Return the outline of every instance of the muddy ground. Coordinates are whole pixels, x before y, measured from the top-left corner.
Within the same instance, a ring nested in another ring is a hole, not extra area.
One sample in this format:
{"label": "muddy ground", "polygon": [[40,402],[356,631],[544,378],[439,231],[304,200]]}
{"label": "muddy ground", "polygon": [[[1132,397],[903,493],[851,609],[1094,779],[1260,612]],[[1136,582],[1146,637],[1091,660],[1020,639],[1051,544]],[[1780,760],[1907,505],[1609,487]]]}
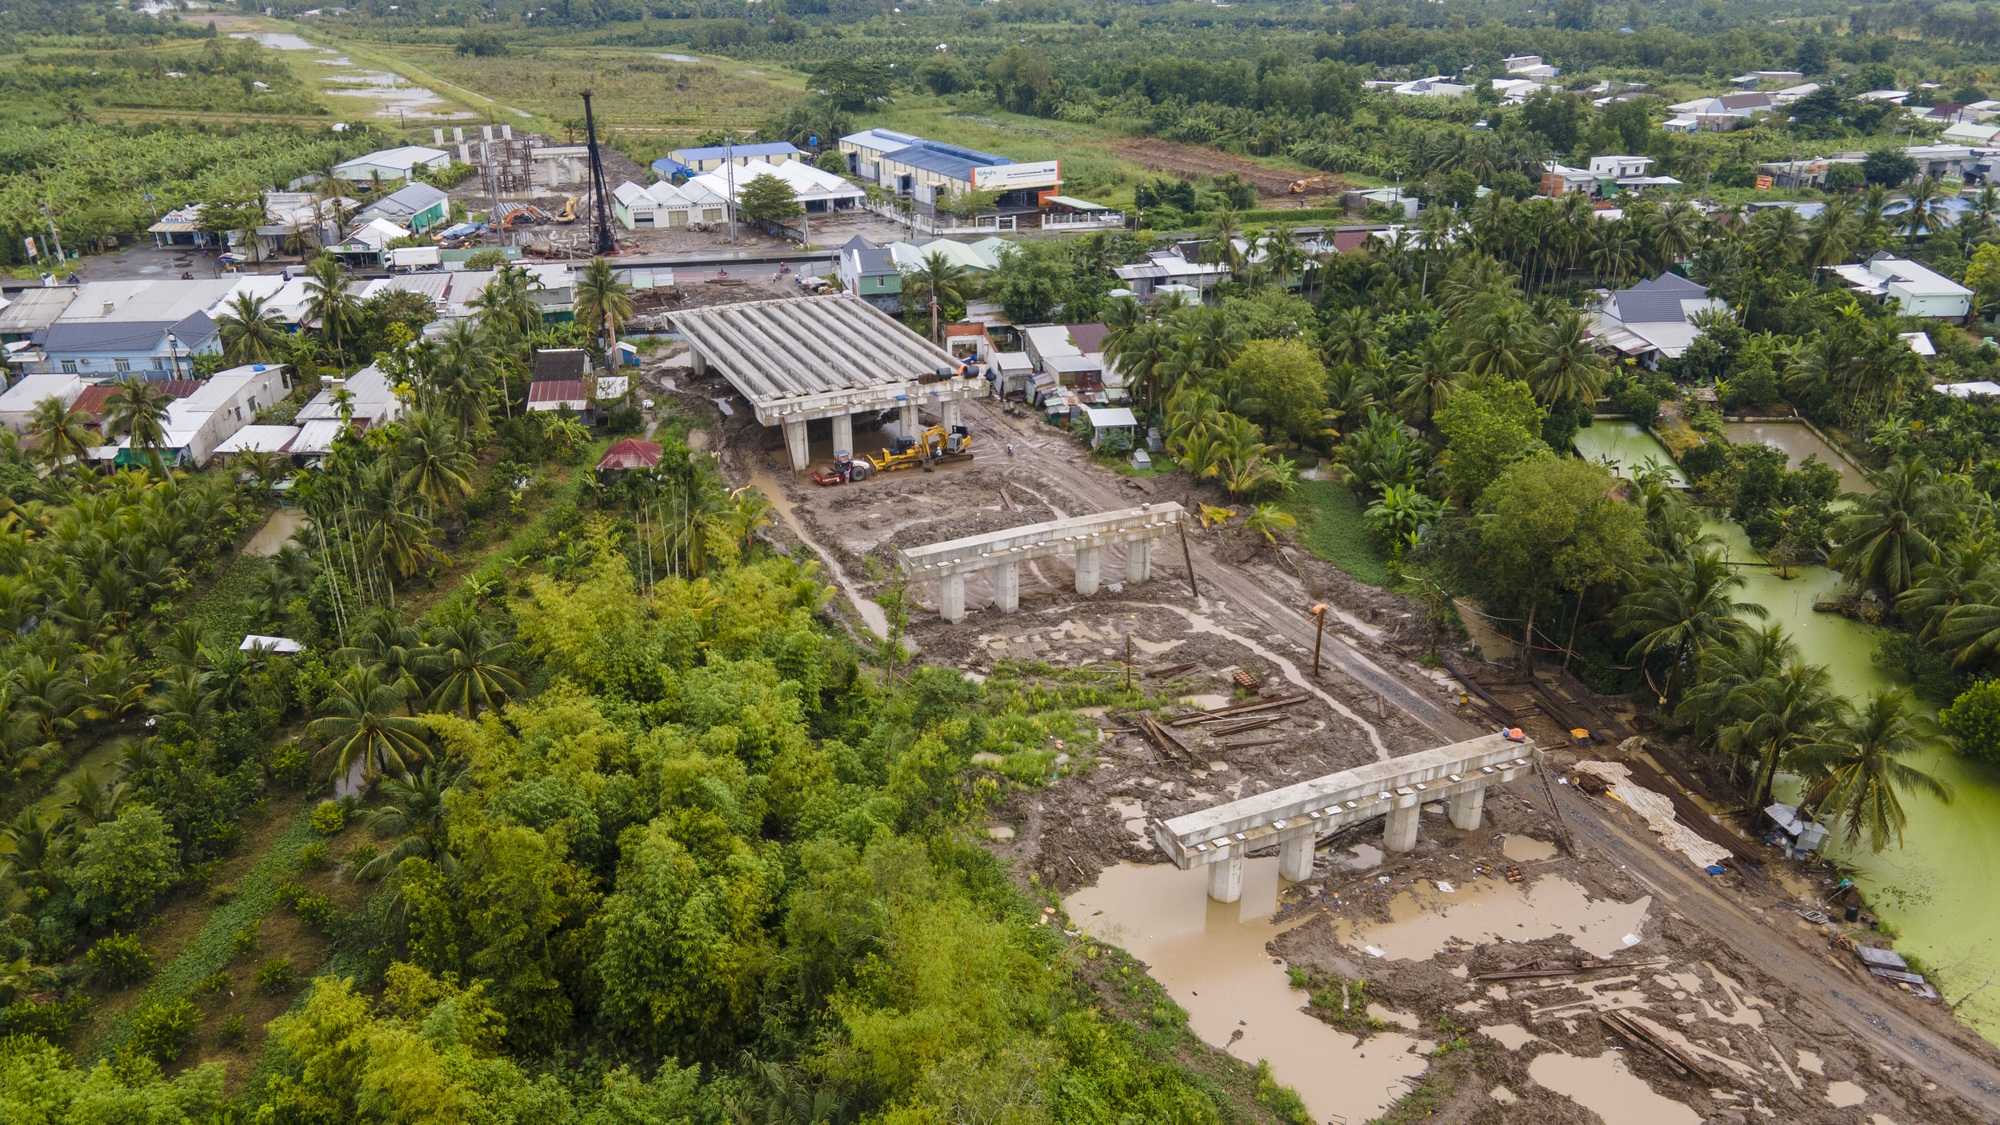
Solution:
{"label": "muddy ground", "polygon": [[[1162,749],[1117,712],[1099,716],[1099,742],[1065,748],[1068,772],[1048,788],[1016,792],[991,813],[988,842],[1027,886],[1064,896],[1092,886],[1120,864],[1158,864],[1149,823],[1379,758],[1430,748],[1440,740],[1360,680],[1333,670],[1311,678],[1310,633],[1274,629],[1264,611],[1244,613],[1240,591],[1246,579],[1284,606],[1324,599],[1332,608],[1328,633],[1487,730],[1491,717],[1446,674],[1418,662],[1433,637],[1419,606],[1234,528],[1197,532],[1192,546],[1204,597],[1191,595],[1178,541],[1155,544],[1151,582],[1127,586],[1119,552],[1107,549],[1099,594],[1077,597],[1067,561],[1052,557],[1022,567],[1019,613],[998,614],[985,583],[968,580],[966,621],[953,627],[935,616],[936,591],[897,576],[897,549],[1069,515],[1166,500],[1220,502],[1178,478],[1125,479],[1093,464],[1065,433],[981,402],[967,410],[977,452],[973,462],[825,489],[788,471],[777,432],[760,427],[719,378],[699,380],[672,360],[648,372],[677,408],[699,417],[731,483],[756,482],[780,507],[772,539],[784,549],[812,552],[841,593],[830,608],[861,635],[885,629],[877,598],[901,589],[910,613],[907,639],[927,662],[983,675],[1001,661],[1035,661],[1122,676],[1128,636],[1137,673],[1194,665],[1143,685],[1191,710],[1269,694],[1307,694],[1301,703],[1260,713],[1269,725],[1219,737],[1198,726],[1171,728],[1178,744]],[[1369,998],[1408,1022],[1429,1057],[1397,1119],[1680,1125],[1701,1122],[1911,1123],[1979,1119],[1976,1113],[1823,1013],[1824,995],[1801,1003],[1794,986],[1760,975],[1695,919],[1655,906],[1635,928],[1637,943],[1586,953],[1604,935],[1560,934],[1514,943],[1468,931],[1415,959],[1370,956],[1368,930],[1473,899],[1489,906],[1574,885],[1593,902],[1635,904],[1647,889],[1602,857],[1585,863],[1537,845],[1510,859],[1507,836],[1558,840],[1543,797],[1519,782],[1489,798],[1487,824],[1468,834],[1427,810],[1417,852],[1372,865],[1367,847],[1379,826],[1361,826],[1323,846],[1313,879],[1283,891],[1269,952],[1328,980],[1366,981]],[[1682,1043],[1703,1071],[1683,1074],[1662,1054],[1622,1039],[1597,1015],[1625,1007]],[[1672,1103],[1588,1107],[1551,1086],[1606,1091],[1636,1080]],[[1475,979],[1487,973],[1602,963],[1635,967],[1498,983]],[[1800,889],[1730,876],[1728,889],[1773,910]],[[1920,1014],[1944,1039],[1970,1039],[1933,1005]],[[857,421],[857,453],[882,445],[894,432]],[[1824,951],[1857,991],[1887,987]],[[1606,796],[1595,800],[1646,835],[1637,818]],[[813,431],[814,462],[827,460],[830,435]],[[1799,943],[1825,949],[1824,935],[1801,932]],[[1311,1009],[1346,1028],[1351,1018]]]}

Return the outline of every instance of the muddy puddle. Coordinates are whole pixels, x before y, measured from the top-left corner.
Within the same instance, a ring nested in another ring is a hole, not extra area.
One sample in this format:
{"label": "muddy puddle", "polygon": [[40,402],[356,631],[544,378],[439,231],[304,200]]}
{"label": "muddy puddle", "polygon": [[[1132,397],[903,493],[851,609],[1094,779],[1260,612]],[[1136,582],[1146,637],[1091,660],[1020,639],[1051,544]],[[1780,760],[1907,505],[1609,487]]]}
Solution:
{"label": "muddy puddle", "polygon": [[1345,918],[1334,923],[1336,933],[1344,943],[1378,957],[1394,960],[1425,960],[1444,950],[1447,945],[1460,943],[1529,942],[1566,934],[1577,948],[1603,959],[1638,943],[1650,896],[1628,903],[1591,898],[1582,886],[1563,878],[1549,875],[1524,887],[1491,879],[1441,890],[1451,884],[1428,884],[1391,902],[1389,921],[1355,923]]}
{"label": "muddy puddle", "polygon": [[1688,1106],[1653,1092],[1646,1082],[1630,1072],[1620,1052],[1608,1051],[1591,1059],[1552,1051],[1538,1056],[1529,1063],[1528,1074],[1537,1083],[1596,1113],[1606,1125],[1700,1125],[1701,1116]]}
{"label": "muddy puddle", "polygon": [[1096,885],[1075,892],[1064,901],[1071,920],[1094,937],[1118,946],[1147,964],[1151,974],[1188,1013],[1190,1026],[1203,1040],[1247,1062],[1268,1061],[1277,1080],[1296,1089],[1316,1121],[1368,1121],[1382,1114],[1407,1091],[1406,1082],[1425,1071],[1424,1045],[1405,1033],[1379,1033],[1362,1042],[1303,1012],[1308,996],[1290,987],[1286,966],[1265,952],[1265,945],[1285,930],[1271,923],[1279,887],[1276,858],[1247,861],[1241,901],[1234,904],[1213,903],[1206,896],[1206,871],[1124,863],[1102,871]]}
{"label": "muddy puddle", "polygon": [[1502,847],[1503,854],[1510,860],[1518,863],[1543,861],[1554,857],[1557,850],[1554,845],[1526,835],[1511,834],[1506,837]]}
{"label": "muddy puddle", "polygon": [[309,523],[302,509],[281,507],[273,512],[262,527],[252,536],[243,549],[243,554],[259,557],[275,556],[291,539],[295,532]]}
{"label": "muddy puddle", "polygon": [[319,78],[319,92],[330,96],[361,99],[370,102],[373,117],[401,120],[412,118],[438,121],[470,119],[477,115],[467,111],[451,109],[448,101],[431,89],[413,84],[392,73],[359,67],[349,58],[329,48],[321,47],[295,34],[276,32],[235,32],[230,38],[251,40],[267,48],[285,52],[309,52],[324,56],[311,60],[328,68]]}

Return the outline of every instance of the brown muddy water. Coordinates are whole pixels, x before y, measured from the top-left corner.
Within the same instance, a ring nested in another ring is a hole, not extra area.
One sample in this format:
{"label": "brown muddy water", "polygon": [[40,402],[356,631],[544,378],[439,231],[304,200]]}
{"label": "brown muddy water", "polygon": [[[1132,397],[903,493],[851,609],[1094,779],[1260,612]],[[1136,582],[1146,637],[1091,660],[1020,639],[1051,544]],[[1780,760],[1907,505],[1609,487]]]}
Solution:
{"label": "brown muddy water", "polygon": [[1646,1083],[1628,1070],[1621,1052],[1607,1051],[1591,1059],[1557,1052],[1540,1054],[1528,1064],[1528,1073],[1535,1082],[1566,1097],[1597,1114],[1608,1125],[1700,1125],[1701,1116],[1688,1106],[1653,1092]]}
{"label": "brown muddy water", "polygon": [[1491,878],[1466,885],[1428,884],[1391,902],[1388,922],[1339,920],[1334,930],[1343,942],[1376,957],[1400,960],[1426,960],[1453,943],[1530,942],[1566,934],[1577,949],[1605,959],[1639,942],[1650,896],[1628,904],[1606,899],[1592,900],[1582,886],[1558,876],[1543,876],[1526,889]]}
{"label": "brown muddy water", "polygon": [[1101,872],[1097,885],[1075,892],[1064,901],[1071,920],[1094,937],[1116,945],[1147,964],[1151,974],[1188,1013],[1190,1027],[1206,1042],[1250,1063],[1268,1059],[1277,1080],[1296,1089],[1316,1121],[1368,1121],[1382,1114],[1406,1092],[1406,1081],[1424,1073],[1429,1046],[1404,1033],[1378,1033],[1363,1042],[1306,1014],[1307,994],[1291,987],[1285,966],[1264,948],[1287,927],[1273,922],[1279,887],[1276,858],[1248,860],[1241,902],[1226,905],[1207,900],[1204,870],[1183,871],[1169,865],[1121,864]]}

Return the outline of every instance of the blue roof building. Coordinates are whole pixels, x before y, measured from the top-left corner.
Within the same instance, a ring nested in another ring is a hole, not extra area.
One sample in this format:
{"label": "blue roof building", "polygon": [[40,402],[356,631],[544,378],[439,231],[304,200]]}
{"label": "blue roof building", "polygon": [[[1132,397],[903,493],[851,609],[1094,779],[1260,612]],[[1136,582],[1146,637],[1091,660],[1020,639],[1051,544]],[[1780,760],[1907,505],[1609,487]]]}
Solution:
{"label": "blue roof building", "polygon": [[[754,163],[775,165],[801,159],[805,155],[788,141],[684,148],[668,153],[669,161],[691,170],[689,174],[716,171],[729,162],[741,167]],[[658,170],[661,162],[655,161],[654,168]]]}

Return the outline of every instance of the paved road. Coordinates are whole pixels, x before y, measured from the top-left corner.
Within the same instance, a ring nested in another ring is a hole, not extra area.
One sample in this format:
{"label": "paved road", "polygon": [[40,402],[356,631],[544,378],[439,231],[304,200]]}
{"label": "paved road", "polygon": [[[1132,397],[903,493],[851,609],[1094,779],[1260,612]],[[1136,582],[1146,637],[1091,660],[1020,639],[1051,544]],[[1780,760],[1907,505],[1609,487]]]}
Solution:
{"label": "paved road", "polygon": [[[1804,948],[1685,863],[1629,831],[1614,816],[1566,787],[1553,787],[1563,819],[1582,849],[1621,865],[1650,889],[1658,902],[1720,935],[1744,960],[1866,1041],[1875,1043],[1973,1106],[1984,1121],[2000,1123],[2000,1070],[1987,1057],[1953,1043],[1906,1011],[1896,995],[1838,969],[1828,955]],[[1467,738],[1483,731],[1451,707],[1428,680],[1414,683],[1329,636],[1324,663],[1342,671],[1433,732],[1441,742]],[[1314,629],[1304,609],[1285,604],[1243,570],[1220,563],[1199,543],[1191,549],[1204,597],[1228,600],[1235,625],[1282,635],[1310,650]],[[1085,467],[1075,445],[1033,418],[1009,418],[989,404],[985,425],[1011,434],[988,445],[991,449],[1012,439],[1025,454],[1074,463],[1075,470],[1059,475],[1082,499],[1110,508],[1133,506],[1134,496],[1115,476]]]}
{"label": "paved road", "polygon": [[1897,993],[1841,971],[1828,954],[1801,947],[1791,935],[1773,931],[1771,920],[1746,908],[1736,897],[1717,890],[1704,874],[1635,835],[1609,811],[1563,785],[1552,787],[1563,820],[1585,856],[1592,853],[1621,865],[1655,895],[1656,905],[1670,908],[1723,938],[1742,960],[1780,983],[1791,996],[1817,1004],[1829,1018],[1849,1028],[1862,1040],[1875,1043],[1970,1104],[1985,1122],[2000,1122],[2000,1071],[1985,1057],[1951,1042],[1906,1011]]}

